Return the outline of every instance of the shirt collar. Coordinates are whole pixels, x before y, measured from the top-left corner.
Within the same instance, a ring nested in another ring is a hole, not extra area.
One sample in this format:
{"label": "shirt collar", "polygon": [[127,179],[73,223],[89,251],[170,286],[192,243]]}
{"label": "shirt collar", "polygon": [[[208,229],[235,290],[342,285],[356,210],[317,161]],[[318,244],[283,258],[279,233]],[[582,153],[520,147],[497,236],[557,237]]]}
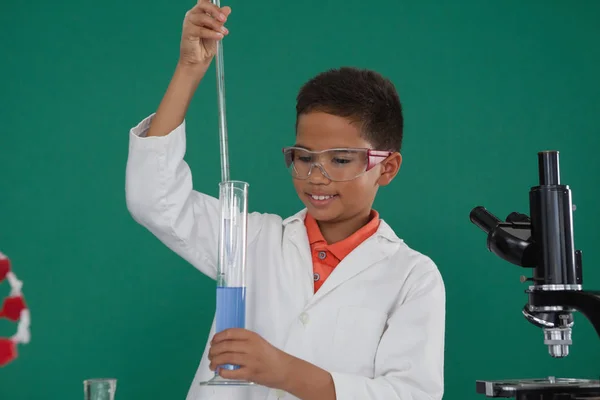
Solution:
{"label": "shirt collar", "polygon": [[358,230],[348,237],[338,242],[328,245],[320,230],[317,222],[310,214],[306,213],[305,218],[305,223],[308,239],[311,246],[318,244],[321,245],[332,253],[338,260],[342,260],[344,258],[360,244],[366,239],[372,235],[378,230],[380,222],[379,215],[376,210],[372,210],[370,216],[369,222]]}
{"label": "shirt collar", "polygon": [[[283,220],[283,225],[286,229],[290,229],[296,232],[301,232],[307,234],[305,225],[304,221],[307,214],[307,209],[303,208],[295,214],[288,217]],[[385,220],[380,217],[380,221],[379,226],[375,234],[377,236],[385,239],[390,242],[403,242],[403,240],[397,236],[393,229],[389,226]]]}

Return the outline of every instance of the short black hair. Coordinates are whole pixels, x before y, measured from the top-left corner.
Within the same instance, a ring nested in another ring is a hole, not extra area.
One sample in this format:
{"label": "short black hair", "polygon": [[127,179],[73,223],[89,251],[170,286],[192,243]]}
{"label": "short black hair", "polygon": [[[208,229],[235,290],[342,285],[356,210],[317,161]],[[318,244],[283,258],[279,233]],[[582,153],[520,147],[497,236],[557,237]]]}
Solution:
{"label": "short black hair", "polygon": [[337,69],[331,69],[315,76],[303,85],[298,93],[296,107],[297,119],[303,114],[318,111],[350,119],[360,125],[364,137],[376,150],[400,151],[403,137],[403,113],[399,96],[393,83],[382,75],[372,70],[349,67],[342,67]]}

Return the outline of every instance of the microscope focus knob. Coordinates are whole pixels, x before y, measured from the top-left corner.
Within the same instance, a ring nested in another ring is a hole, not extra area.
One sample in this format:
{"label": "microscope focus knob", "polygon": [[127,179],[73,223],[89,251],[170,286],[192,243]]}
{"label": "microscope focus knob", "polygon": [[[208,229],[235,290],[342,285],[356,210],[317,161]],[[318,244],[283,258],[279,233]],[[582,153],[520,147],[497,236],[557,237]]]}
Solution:
{"label": "microscope focus knob", "polygon": [[520,282],[523,283],[527,282],[528,281],[534,281],[534,279],[530,277],[527,277],[523,275],[521,276],[520,277]]}

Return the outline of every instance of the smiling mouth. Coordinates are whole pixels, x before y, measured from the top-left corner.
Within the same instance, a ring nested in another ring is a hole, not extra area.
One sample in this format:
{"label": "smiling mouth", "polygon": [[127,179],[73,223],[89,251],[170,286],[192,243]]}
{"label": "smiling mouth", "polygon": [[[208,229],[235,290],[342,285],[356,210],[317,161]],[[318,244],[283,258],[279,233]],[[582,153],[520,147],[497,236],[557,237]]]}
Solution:
{"label": "smiling mouth", "polygon": [[331,199],[337,196],[338,195],[318,195],[307,193],[308,196],[314,200],[321,201],[323,201]]}
{"label": "smiling mouth", "polygon": [[326,207],[338,197],[338,195],[318,195],[307,193],[306,194],[310,203],[315,207]]}

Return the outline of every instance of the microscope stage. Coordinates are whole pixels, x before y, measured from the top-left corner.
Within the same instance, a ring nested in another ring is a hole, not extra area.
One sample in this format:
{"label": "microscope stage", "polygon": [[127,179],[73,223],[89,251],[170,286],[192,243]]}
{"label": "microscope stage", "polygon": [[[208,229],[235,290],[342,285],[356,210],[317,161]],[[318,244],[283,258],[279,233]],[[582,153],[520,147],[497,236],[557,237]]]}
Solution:
{"label": "microscope stage", "polygon": [[476,381],[476,390],[478,394],[483,394],[487,397],[514,398],[521,399],[554,399],[558,400],[569,399],[584,399],[589,400],[600,398],[600,380],[573,379],[548,377],[550,378],[538,379],[498,380],[490,381]]}

